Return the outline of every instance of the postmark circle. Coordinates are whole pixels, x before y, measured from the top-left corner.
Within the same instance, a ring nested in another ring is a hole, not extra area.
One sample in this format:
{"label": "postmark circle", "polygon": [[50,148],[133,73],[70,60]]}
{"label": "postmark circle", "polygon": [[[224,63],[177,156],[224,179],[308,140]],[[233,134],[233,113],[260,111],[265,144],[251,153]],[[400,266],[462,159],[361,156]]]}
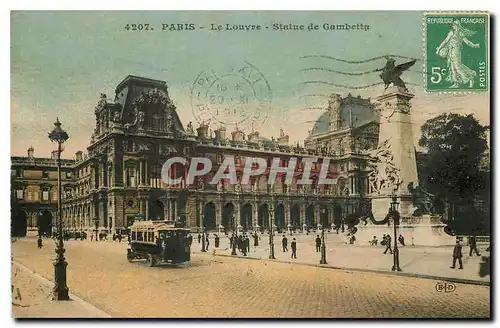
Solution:
{"label": "postmark circle", "polygon": [[193,113],[196,119],[200,124],[204,123],[217,128],[221,126],[236,127],[244,130],[251,127],[254,128],[264,123],[271,106],[272,96],[269,84],[261,72],[248,62],[244,66],[238,69],[233,69],[228,73],[219,75],[214,70],[208,70],[200,73],[194,81],[191,93],[191,102]]}

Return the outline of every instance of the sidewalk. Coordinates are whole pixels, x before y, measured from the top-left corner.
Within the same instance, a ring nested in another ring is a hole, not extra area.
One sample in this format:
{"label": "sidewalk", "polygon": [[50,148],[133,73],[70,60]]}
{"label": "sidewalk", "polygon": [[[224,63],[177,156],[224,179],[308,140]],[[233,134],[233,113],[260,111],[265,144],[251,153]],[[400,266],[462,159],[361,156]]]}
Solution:
{"label": "sidewalk", "polygon": [[[399,251],[400,266],[403,275],[409,275],[426,278],[444,279],[489,285],[491,276],[479,277],[479,267],[482,257],[474,255],[469,257],[467,246],[463,248],[463,258],[464,270],[451,269],[453,246],[433,247],[411,246],[400,246]],[[348,245],[339,241],[334,235],[328,237],[326,248],[326,254],[327,264],[320,266],[348,270],[350,269],[388,273],[392,273],[393,257],[390,253],[382,254],[386,247],[380,246]],[[282,252],[281,236],[274,236],[274,249],[275,261],[313,265],[319,265],[321,253],[315,251],[314,239],[317,235],[294,235],[297,241],[297,259],[291,259],[290,242],[292,237],[288,236],[288,252]],[[269,260],[269,243],[268,235],[261,235],[258,248],[253,246],[253,239],[251,239],[251,246],[246,258]],[[223,236],[219,248],[215,250],[215,255],[230,255],[229,240]],[[195,237],[192,247],[192,252],[200,254],[201,246]],[[484,251],[487,246],[479,246],[479,250],[482,256],[488,256],[489,252]],[[214,244],[211,238],[208,253],[214,254]],[[242,256],[239,250],[237,255]]]}
{"label": "sidewalk", "polygon": [[19,263],[14,261],[11,266],[12,278],[12,318],[19,319],[60,318],[110,318],[110,316],[74,295],[70,294],[71,301],[51,301],[53,283]]}

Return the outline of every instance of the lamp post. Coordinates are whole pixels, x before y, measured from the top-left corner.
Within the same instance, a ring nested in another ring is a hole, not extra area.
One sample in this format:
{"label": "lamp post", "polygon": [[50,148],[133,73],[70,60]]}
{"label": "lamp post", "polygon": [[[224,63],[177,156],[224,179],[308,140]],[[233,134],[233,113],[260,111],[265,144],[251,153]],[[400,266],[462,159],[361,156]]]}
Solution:
{"label": "lamp post", "polygon": [[67,286],[66,271],[68,263],[66,261],[64,255],[65,251],[64,247],[62,231],[62,210],[61,206],[62,204],[61,200],[62,192],[61,169],[61,160],[62,144],[70,138],[67,133],[61,128],[61,124],[57,118],[54,129],[47,135],[52,142],[57,142],[58,145],[56,163],[57,163],[58,183],[58,193],[57,202],[58,210],[57,214],[58,218],[58,237],[56,251],[57,256],[54,262],[54,281],[53,298],[58,301],[65,300],[69,300],[69,290]]}
{"label": "lamp post", "polygon": [[326,257],[326,252],[325,235],[325,228],[322,224],[321,237],[321,255],[320,264],[327,264]]}
{"label": "lamp post", "polygon": [[399,213],[397,210],[397,206],[399,203],[397,202],[397,198],[393,195],[392,199],[390,211],[393,221],[394,241],[393,264],[392,271],[402,271],[399,265],[399,252],[398,248],[397,231],[397,227],[399,224]]}
{"label": "lamp post", "polygon": [[202,214],[201,217],[201,222],[202,228],[201,226],[202,234],[202,247],[201,252],[206,252],[205,241],[205,231],[204,218],[204,214]]}
{"label": "lamp post", "polygon": [[237,255],[236,249],[237,237],[237,229],[235,228],[236,226],[236,219],[234,215],[233,215],[232,219],[233,223],[233,235],[232,250],[231,255]]}
{"label": "lamp post", "polygon": [[271,203],[271,209],[269,217],[270,233],[269,240],[270,250],[269,259],[275,259],[274,250],[274,233],[273,229],[274,217],[274,209],[275,211],[274,202],[274,195],[272,195],[271,198],[272,198]]}

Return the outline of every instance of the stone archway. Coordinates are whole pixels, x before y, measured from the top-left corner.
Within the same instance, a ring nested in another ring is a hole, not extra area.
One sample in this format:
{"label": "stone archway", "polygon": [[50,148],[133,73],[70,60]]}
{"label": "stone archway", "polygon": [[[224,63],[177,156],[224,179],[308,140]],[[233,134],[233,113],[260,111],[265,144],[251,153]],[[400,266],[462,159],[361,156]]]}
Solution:
{"label": "stone archway", "polygon": [[25,237],[27,234],[27,225],[28,215],[26,211],[18,209],[19,210],[12,211],[11,214],[11,236],[14,237]]}
{"label": "stone archway", "polygon": [[252,229],[252,206],[250,203],[246,203],[242,206],[241,215],[241,221],[240,223],[244,230],[247,230]]}
{"label": "stone archway", "polygon": [[290,224],[295,228],[300,228],[300,206],[298,203],[294,203],[296,204],[293,204],[290,210]]}
{"label": "stone archway", "polygon": [[327,206],[325,205],[320,205],[319,214],[319,221],[323,228],[328,229],[330,228],[329,215],[329,210]]}
{"label": "stone archway", "polygon": [[203,208],[203,215],[204,225],[207,230],[213,230],[217,228],[216,225],[216,208],[214,203],[212,202],[208,202],[210,203],[205,204]]}
{"label": "stone archway", "polygon": [[222,225],[223,225],[225,229],[234,230],[234,217],[235,207],[233,203],[230,202],[225,204],[222,210]]}
{"label": "stone archway", "polygon": [[269,207],[267,203],[264,203],[260,205],[258,211],[258,218],[259,226],[262,228],[268,228],[269,226]]}
{"label": "stone archway", "polygon": [[38,213],[37,222],[37,227],[40,234],[47,236],[51,236],[52,232],[52,223],[53,217],[51,212],[47,210],[41,211],[43,212]]}
{"label": "stone archway", "polygon": [[305,209],[305,222],[308,228],[315,227],[316,225],[314,214],[314,207],[312,204],[308,204]]}
{"label": "stone archway", "polygon": [[154,200],[152,203],[150,208],[149,209],[149,216],[148,220],[150,218],[154,220],[164,220],[164,212],[165,214],[164,208],[164,204],[162,201],[158,200]]}
{"label": "stone archway", "polygon": [[338,227],[341,226],[342,218],[342,207],[339,205],[335,205],[333,210],[333,214],[334,222],[333,222],[337,228]]}
{"label": "stone archway", "polygon": [[277,227],[281,229],[285,229],[286,228],[285,221],[285,211],[284,204],[281,203],[277,205],[275,209],[274,223]]}

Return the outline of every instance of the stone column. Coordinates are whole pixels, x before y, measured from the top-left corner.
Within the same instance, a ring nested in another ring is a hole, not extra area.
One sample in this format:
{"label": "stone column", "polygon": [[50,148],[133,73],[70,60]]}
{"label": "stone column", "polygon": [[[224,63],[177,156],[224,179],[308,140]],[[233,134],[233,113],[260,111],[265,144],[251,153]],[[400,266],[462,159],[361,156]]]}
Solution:
{"label": "stone column", "polygon": [[318,203],[314,205],[314,215],[316,226],[317,226],[321,223],[320,220],[320,206]]}
{"label": "stone column", "polygon": [[305,202],[301,202],[300,205],[300,227],[301,229],[305,222],[305,204],[306,206]]}
{"label": "stone column", "polygon": [[285,225],[288,229],[288,225],[290,224],[290,205],[289,201],[285,201],[284,204],[284,213]]}
{"label": "stone column", "polygon": [[149,170],[148,166],[148,162],[146,159],[144,162],[144,167],[145,175],[144,177],[145,181],[144,185],[148,185],[148,186],[150,185]]}
{"label": "stone column", "polygon": [[175,199],[174,215],[174,220],[177,220],[178,214],[178,198]]}
{"label": "stone column", "polygon": [[170,220],[170,202],[168,198],[165,198],[164,203],[164,219],[166,220]]}
{"label": "stone column", "polygon": [[255,230],[256,227],[259,227],[259,218],[258,216],[259,202],[255,202],[253,203],[254,209],[254,213],[253,218],[254,222],[253,226]]}
{"label": "stone column", "polygon": [[334,218],[333,213],[334,208],[333,205],[330,205],[328,208],[328,219],[330,227],[334,222]]}
{"label": "stone column", "polygon": [[[222,206],[220,201],[218,201],[216,207],[216,222],[217,230],[219,227],[222,223]],[[226,228],[228,227],[223,227]]]}
{"label": "stone column", "polygon": [[239,227],[238,226],[238,225],[242,225],[241,219],[241,202],[239,201],[237,201],[235,208],[235,214],[234,212],[235,218],[236,223],[235,221],[236,226],[235,228]]}
{"label": "stone column", "polygon": [[145,201],[145,205],[146,207],[145,206],[146,219],[149,219],[149,198],[146,198]]}
{"label": "stone column", "polygon": [[143,162],[141,159],[139,162],[139,170],[138,181],[138,185],[141,186],[143,185]]}
{"label": "stone column", "polygon": [[140,210],[138,211],[142,214],[144,214],[144,206],[143,199],[141,198],[139,198],[139,204]]}

